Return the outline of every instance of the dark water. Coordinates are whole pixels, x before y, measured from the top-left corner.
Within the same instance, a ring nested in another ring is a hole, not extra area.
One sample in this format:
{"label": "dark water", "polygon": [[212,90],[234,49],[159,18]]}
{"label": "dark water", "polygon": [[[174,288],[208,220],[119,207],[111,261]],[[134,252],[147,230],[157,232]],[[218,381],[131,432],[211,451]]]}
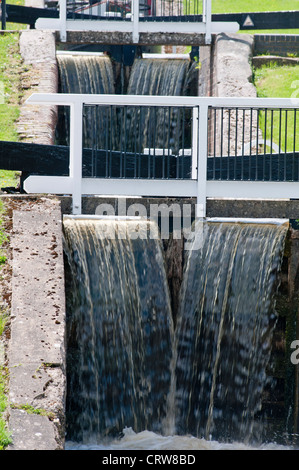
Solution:
{"label": "dark water", "polygon": [[[143,237],[135,239],[136,222],[122,221],[110,221],[108,234],[106,222],[68,219],[64,221],[65,249],[69,267],[67,293],[68,365],[68,395],[67,406],[68,440],[103,446],[105,436],[119,436],[126,428],[124,439],[105,448],[154,448],[154,442],[162,446],[182,445],[188,448],[217,448],[218,444],[238,441],[240,446],[253,442],[264,442],[264,422],[258,419],[263,392],[267,382],[266,369],[270,355],[272,334],[276,319],[274,301],[287,228],[281,225],[204,223],[197,226],[194,249],[189,251],[182,284],[180,309],[176,331],[174,332],[164,263],[160,241],[150,237],[150,225],[144,221],[140,226]],[[207,444],[210,437],[215,444]],[[173,438],[162,440],[163,435]]]}

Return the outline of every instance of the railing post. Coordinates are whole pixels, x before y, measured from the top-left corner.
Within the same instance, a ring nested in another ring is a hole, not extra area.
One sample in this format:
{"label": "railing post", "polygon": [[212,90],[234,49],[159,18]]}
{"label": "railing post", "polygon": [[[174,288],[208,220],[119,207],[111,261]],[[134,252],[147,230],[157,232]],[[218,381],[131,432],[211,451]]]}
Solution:
{"label": "railing post", "polygon": [[66,26],[67,20],[67,1],[65,0],[59,0],[59,9],[60,29],[60,38],[61,42],[66,42],[67,36],[67,32],[66,34],[67,28],[67,24]]}
{"label": "railing post", "polygon": [[2,0],[1,5],[1,18],[2,30],[6,30],[6,0]]}
{"label": "railing post", "polygon": [[197,106],[193,108],[192,109],[192,152],[191,173],[191,177],[193,180],[197,179],[197,175],[198,155],[199,131],[198,123],[199,121],[199,107]]}
{"label": "railing post", "polygon": [[70,165],[69,174],[72,181],[72,213],[75,215],[80,215],[82,211],[82,162],[83,139],[82,138],[83,127],[82,123],[83,115],[83,105],[81,101],[74,101],[70,107]]}
{"label": "railing post", "polygon": [[197,188],[197,206],[196,217],[201,218],[206,217],[206,196],[207,174],[207,168],[208,146],[207,142],[208,134],[208,104],[201,104],[199,109],[198,132],[199,141],[198,148],[197,180],[198,183]]}
{"label": "railing post", "polygon": [[203,0],[203,21],[205,24],[205,43],[207,44],[211,44],[211,31],[212,13],[211,0]]}
{"label": "railing post", "polygon": [[132,1],[131,6],[132,4],[131,19],[133,27],[132,37],[134,45],[139,43],[139,0],[130,0]]}

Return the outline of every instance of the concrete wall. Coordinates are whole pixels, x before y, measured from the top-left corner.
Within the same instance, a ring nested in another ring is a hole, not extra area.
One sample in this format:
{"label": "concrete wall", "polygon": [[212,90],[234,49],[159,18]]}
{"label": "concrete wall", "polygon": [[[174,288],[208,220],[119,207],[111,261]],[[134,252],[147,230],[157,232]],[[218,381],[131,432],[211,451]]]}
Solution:
{"label": "concrete wall", "polygon": [[[213,38],[213,43],[211,47],[205,46],[200,48],[200,55],[201,67],[199,79],[199,95],[204,96],[227,97],[256,97],[256,89],[252,82],[252,71],[251,64],[254,46],[254,36],[247,34],[228,34],[222,33]],[[244,145],[250,142],[250,137],[255,143],[258,130],[256,120],[258,116],[254,115],[250,135],[250,125],[251,119],[249,111],[243,115],[239,113],[237,118],[235,111],[230,111],[228,117],[228,111],[224,111],[223,124],[223,135],[222,146],[225,156],[229,145],[231,155],[235,154],[236,139],[235,134],[235,130],[237,127],[237,154],[241,153]],[[220,153],[220,113],[218,113],[214,121],[214,115],[210,121],[210,155],[215,150],[218,156]],[[214,147],[214,125],[216,125],[216,144]],[[230,122],[230,132],[228,132],[228,122]],[[230,143],[226,138],[230,134]],[[243,141],[243,128],[245,132]]]}
{"label": "concrete wall", "polygon": [[[6,197],[7,217],[10,221],[8,228],[10,237],[11,279],[11,311],[10,338],[7,352],[9,372],[9,399],[11,406],[8,417],[9,428],[12,433],[12,443],[7,450],[55,450],[64,448],[65,420],[64,412],[65,404],[65,307],[64,274],[62,242],[62,217],[59,200],[55,198],[29,197]],[[51,32],[25,30],[20,33],[20,50],[24,65],[20,81],[24,90],[23,102],[17,125],[21,140],[44,144],[52,144],[54,140],[57,112],[57,108],[53,106],[37,106],[25,104],[25,99],[33,93],[58,92],[55,35]]]}
{"label": "concrete wall", "polygon": [[56,93],[58,90],[58,72],[56,60],[56,53],[55,34],[51,32],[47,32],[34,30],[25,30],[20,33],[20,51],[24,65],[21,77],[21,83],[24,93],[20,116],[17,122],[18,131],[20,135],[20,139],[29,142],[44,144],[53,144],[55,136],[55,128],[57,120],[57,106],[47,106],[29,105],[25,104],[26,99],[33,93]]}
{"label": "concrete wall", "polygon": [[10,246],[12,252],[11,311],[10,338],[8,351],[9,377],[9,428],[12,433],[12,443],[8,450],[55,450],[64,448],[65,393],[65,298],[62,235],[62,223],[60,204],[57,199],[37,198],[24,198],[7,198],[6,207],[11,219]]}

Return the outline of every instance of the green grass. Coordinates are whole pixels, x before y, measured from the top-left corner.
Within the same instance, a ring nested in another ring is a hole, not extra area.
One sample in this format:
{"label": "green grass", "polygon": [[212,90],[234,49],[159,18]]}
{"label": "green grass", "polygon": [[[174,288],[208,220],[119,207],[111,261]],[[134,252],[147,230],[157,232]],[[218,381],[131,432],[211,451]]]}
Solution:
{"label": "green grass", "polygon": [[[0,37],[0,126],[0,140],[13,141],[18,141],[18,135],[16,130],[15,123],[19,116],[19,101],[20,97],[19,84],[19,69],[21,61],[18,48],[18,33],[14,34],[6,34]],[[0,188],[7,187],[16,187],[19,181],[19,173],[14,171],[0,170]],[[6,29],[9,31],[15,31],[27,28],[27,25],[7,22]],[[9,4],[24,6],[25,0],[8,0]],[[2,99],[3,84],[4,86],[4,104]]]}
{"label": "green grass", "polygon": [[6,420],[2,416],[7,406],[7,398],[6,394],[7,378],[7,374],[5,368],[2,366],[0,366],[0,450],[3,450],[11,441],[11,435],[7,427]]}
{"label": "green grass", "polygon": [[[10,433],[7,427],[7,424],[3,414],[8,406],[7,397],[7,390],[8,376],[7,371],[5,365],[1,361],[1,356],[0,358],[0,450],[2,450],[11,442]],[[6,259],[5,255],[3,251],[3,244],[7,241],[7,237],[3,228],[3,222],[2,218],[5,210],[3,203],[0,200],[0,260],[1,258],[0,264],[5,263]],[[0,307],[0,340],[4,332],[8,318],[8,314],[6,308]],[[0,346],[2,347],[3,342],[0,342]]]}
{"label": "green grass", "polygon": [[[268,66],[264,66],[254,71],[254,81],[257,91],[258,97],[289,98],[299,96],[299,66],[280,66],[273,63]],[[281,147],[282,151],[292,152],[294,149],[299,152],[299,114],[297,110],[296,117],[293,111],[288,111],[287,121],[288,123],[287,127],[288,133],[284,132],[286,128],[285,123],[286,114],[283,110],[280,118],[280,112],[273,113],[273,139],[275,143]],[[271,116],[268,112],[266,130],[267,134],[265,138],[270,139],[271,135]],[[261,123],[261,128],[265,130],[265,112],[260,113]],[[296,118],[296,127],[295,125]]]}
{"label": "green grass", "polygon": [[[20,111],[19,106],[21,96],[20,87],[20,70],[22,61],[19,52],[19,33],[7,33],[0,36],[0,140],[7,141],[18,141],[18,135],[15,123],[19,116]],[[18,173],[12,171],[0,170],[0,188],[10,186],[16,186]]]}
{"label": "green grass", "polygon": [[[243,13],[258,12],[299,10],[299,0],[265,0],[262,2],[259,0],[212,0],[212,13]],[[189,4],[193,5],[193,8],[189,8],[192,15],[192,11],[199,14],[202,13],[202,4],[200,0],[188,0],[188,2],[185,0],[186,5]]]}
{"label": "green grass", "polygon": [[[299,0],[265,0],[262,2],[259,0],[212,0],[212,13],[216,14],[219,13],[240,13],[261,12],[299,10]],[[184,0],[185,8],[185,14],[202,14],[202,5],[200,0]],[[295,34],[299,34],[299,29],[282,29],[278,30],[249,30],[247,31],[243,30],[239,33],[245,33],[247,32],[251,34],[258,33]]]}
{"label": "green grass", "polygon": [[299,0],[265,0],[261,2],[260,0],[212,0],[212,13],[238,13],[255,12],[274,11],[278,11],[299,10]]}

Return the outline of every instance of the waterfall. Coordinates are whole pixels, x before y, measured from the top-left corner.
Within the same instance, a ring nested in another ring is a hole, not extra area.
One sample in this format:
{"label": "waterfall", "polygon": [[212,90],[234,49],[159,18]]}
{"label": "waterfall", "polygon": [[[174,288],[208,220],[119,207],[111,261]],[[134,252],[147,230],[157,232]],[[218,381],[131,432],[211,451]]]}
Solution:
{"label": "waterfall", "polygon": [[[85,148],[99,149],[111,151],[118,151],[125,155],[129,152],[142,153],[145,148],[159,148],[170,149],[176,154],[182,146],[182,139],[187,147],[191,145],[191,115],[189,110],[159,108],[121,107],[121,101],[119,106],[85,106],[83,124],[83,144]],[[135,59],[130,72],[127,94],[149,95],[168,95],[173,96],[197,94],[197,79],[198,75],[197,64],[187,59]],[[115,94],[115,80],[111,61],[108,56],[74,55],[57,55],[61,93]],[[68,145],[69,139],[69,119],[68,110],[62,109],[59,114],[59,122],[57,128],[57,141],[62,145]]]}
{"label": "waterfall", "polygon": [[58,55],[57,56],[58,67],[60,72],[61,88],[62,93],[95,94],[114,94],[114,82],[112,66],[109,57],[104,55],[87,55],[83,56],[79,55]]}
{"label": "waterfall", "polygon": [[[183,141],[187,146],[191,146],[191,114],[190,110],[175,108],[155,107],[157,108],[136,109],[130,108],[126,114],[127,127],[129,135],[137,135],[141,134],[139,138],[141,149],[148,148],[160,148],[169,150],[178,155],[180,149],[184,148]],[[186,59],[136,59],[131,70],[127,93],[134,95],[177,96],[197,95],[197,65]],[[128,150],[133,152],[135,142],[133,138]]]}
{"label": "waterfall", "polygon": [[[104,55],[86,55],[84,56],[62,55],[57,54],[57,61],[59,74],[60,92],[63,93],[88,94],[114,94],[115,92],[113,71],[111,62],[109,57]],[[115,116],[106,108],[94,108],[85,106],[84,110],[83,129],[83,143],[84,147],[90,148],[95,145],[99,148],[105,148],[107,140],[115,147],[115,132],[111,131],[111,122],[115,122]],[[69,141],[69,110],[60,106],[59,121],[57,128],[57,138],[60,144],[68,145]]]}
{"label": "waterfall", "polygon": [[127,94],[144,95],[164,95],[175,96],[184,95],[186,79],[190,63],[189,60],[183,59],[135,59],[130,75]]}
{"label": "waterfall", "polygon": [[267,377],[266,370],[271,351],[272,332],[276,321],[274,303],[277,286],[277,274],[280,268],[287,229],[286,225],[207,222],[196,224],[194,244],[187,257],[181,291],[181,299],[176,328],[174,332],[162,250],[156,226],[146,221],[110,220],[78,220],[71,218],[64,221],[66,263],[69,272],[67,277],[68,385],[67,415],[69,439],[78,440],[102,439],[108,435],[118,435],[127,427],[138,433],[145,430],[163,434],[191,435],[200,438],[215,438],[223,442],[235,441],[244,442],[260,438],[259,414]]}
{"label": "waterfall", "polygon": [[180,433],[190,433],[203,436],[207,439],[212,436],[220,440],[234,440],[259,439],[261,430],[257,416],[261,409],[261,401],[266,382],[266,368],[270,358],[272,333],[275,322],[274,298],[276,291],[277,273],[280,267],[287,228],[282,225],[224,223],[206,223],[199,226],[194,243],[200,248],[191,250],[186,264],[181,294],[181,301],[176,336],[177,357],[176,368],[176,423]]}
{"label": "waterfall", "polygon": [[68,360],[68,391],[67,412],[70,434],[73,439],[87,439],[119,434],[128,425],[138,431],[149,428],[161,433],[161,424],[166,414],[166,399],[171,379],[170,364],[172,352],[173,330],[169,296],[160,241],[157,232],[152,240],[148,234],[155,232],[155,226],[148,222],[138,222],[138,231],[140,238],[136,238],[136,222],[127,221],[71,220],[64,221],[65,251],[69,260],[70,274],[69,298],[67,312]]}

